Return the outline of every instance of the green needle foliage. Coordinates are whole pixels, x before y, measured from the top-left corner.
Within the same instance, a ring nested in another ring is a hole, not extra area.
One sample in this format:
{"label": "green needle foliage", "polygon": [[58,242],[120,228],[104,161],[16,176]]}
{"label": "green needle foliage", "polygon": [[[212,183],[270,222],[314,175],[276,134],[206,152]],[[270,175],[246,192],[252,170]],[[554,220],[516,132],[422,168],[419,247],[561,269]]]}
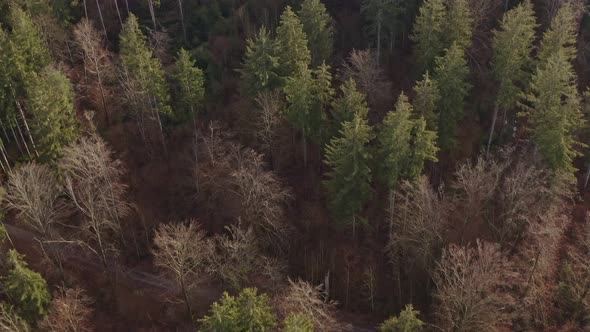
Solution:
{"label": "green needle foliage", "polygon": [[373,136],[372,129],[368,124],[365,114],[357,112],[352,120],[343,124],[339,137],[333,138],[326,148],[326,157],[325,162],[331,169],[327,174],[328,179],[324,182],[328,195],[328,206],[336,222],[342,225],[352,225],[354,235],[357,222],[361,221],[359,215],[365,202],[369,199],[371,192],[371,185],[372,173],[370,167],[371,156],[368,145]]}
{"label": "green needle foliage", "polygon": [[283,329],[280,331],[285,332],[313,332],[313,323],[311,319],[307,316],[301,313],[290,313],[285,320]]}
{"label": "green needle foliage", "polygon": [[575,18],[575,14],[571,4],[564,1],[554,18],[552,19],[550,28],[543,34],[538,57],[540,62],[545,62],[552,56],[561,51],[564,57],[569,61],[573,60],[576,55],[576,40],[578,27]]}
{"label": "green needle foliage", "polygon": [[425,0],[421,6],[416,20],[411,38],[416,43],[415,50],[418,67],[423,70],[430,68],[434,64],[435,58],[441,54],[445,47],[445,31],[446,9],[443,0]]}
{"label": "green needle foliage", "polygon": [[280,17],[280,24],[276,31],[276,39],[275,39],[280,69],[280,76],[286,78],[291,76],[300,69],[297,68],[311,65],[311,54],[308,46],[308,39],[303,29],[303,25],[300,19],[288,5]]}
{"label": "green needle foliage", "polygon": [[166,115],[171,115],[171,108],[169,104],[170,97],[163,70],[159,59],[153,57],[152,51],[148,48],[146,39],[139,28],[137,18],[132,14],[130,14],[120,34],[120,54],[121,62],[124,68],[136,81],[139,88],[148,96],[150,105],[153,110]]}
{"label": "green needle foliage", "polygon": [[176,117],[181,120],[191,119],[195,119],[199,110],[201,109],[205,94],[204,79],[204,75],[202,70],[196,66],[195,62],[191,59],[190,55],[185,49],[181,49],[179,52],[174,75],[175,80],[178,85],[178,91],[175,99],[176,99],[177,106]]}
{"label": "green needle foliage", "polygon": [[269,91],[277,87],[281,84],[278,73],[279,65],[279,59],[277,52],[276,44],[272,39],[267,30],[263,25],[254,39],[248,38],[247,43],[243,68],[241,69],[242,89],[246,94],[252,97],[256,96],[260,92]]}
{"label": "green needle foliage", "polygon": [[216,332],[220,331],[229,332],[264,332],[271,331],[276,327],[277,323],[275,315],[270,305],[268,296],[265,294],[257,295],[257,288],[244,288],[237,297],[230,296],[225,291],[221,299],[213,304],[210,311],[210,315],[199,320],[201,324],[199,331],[204,332]]}
{"label": "green needle foliage", "polygon": [[51,296],[46,282],[40,274],[29,269],[22,256],[12,249],[8,253],[7,260],[8,264],[11,268],[7,276],[2,278],[2,282],[4,285],[4,291],[10,300],[15,306],[17,314],[31,324],[46,315],[49,304],[51,301]]}
{"label": "green needle foliage", "polygon": [[436,66],[434,78],[440,91],[441,98],[439,104],[439,122],[438,127],[439,145],[441,148],[449,150],[453,148],[455,144],[455,133],[458,122],[462,119],[463,115],[464,100],[468,93],[471,87],[467,80],[469,70],[465,56],[465,51],[454,42],[451,47],[445,51],[445,55],[436,59]]}
{"label": "green needle foliage", "polygon": [[332,107],[332,113],[334,122],[337,124],[337,128],[340,128],[342,124],[353,120],[356,114],[360,114],[362,118],[367,117],[369,109],[366,100],[365,95],[358,90],[354,79],[350,78],[340,87],[341,92],[340,97],[334,100]]}
{"label": "green needle foliage", "polygon": [[319,66],[330,58],[332,53],[334,32],[332,20],[324,4],[319,0],[304,0],[301,5],[298,15],[303,26],[303,30],[307,36],[309,49],[311,53],[311,64],[314,68]]}
{"label": "green needle foliage", "polygon": [[447,47],[455,43],[461,48],[466,50],[472,45],[473,25],[473,20],[470,13],[468,5],[468,0],[450,0],[448,3],[448,13],[446,17],[443,30],[444,30],[445,43]]}
{"label": "green needle foliage", "polygon": [[77,138],[78,132],[74,102],[75,95],[72,85],[66,76],[59,71],[48,67],[41,75],[32,80],[27,88],[28,102],[28,108],[33,116],[31,128],[42,160],[56,160],[61,154],[62,149]]}
{"label": "green needle foliage", "polygon": [[422,80],[418,81],[414,87],[415,97],[413,102],[413,106],[416,113],[422,116],[426,120],[427,128],[436,131],[438,127],[438,106],[441,96],[437,83],[430,78],[428,71],[423,76]]}
{"label": "green needle foliage", "polygon": [[380,332],[420,332],[424,330],[425,323],[417,317],[421,313],[418,311],[413,309],[413,305],[409,304],[405,308],[397,317],[392,317],[383,322],[380,328]]}

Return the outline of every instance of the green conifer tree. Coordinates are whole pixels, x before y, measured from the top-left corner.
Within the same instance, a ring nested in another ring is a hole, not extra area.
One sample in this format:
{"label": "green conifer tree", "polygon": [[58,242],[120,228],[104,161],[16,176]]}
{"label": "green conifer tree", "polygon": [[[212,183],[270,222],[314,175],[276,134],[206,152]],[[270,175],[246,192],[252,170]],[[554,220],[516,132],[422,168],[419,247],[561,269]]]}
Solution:
{"label": "green conifer tree", "polygon": [[375,46],[377,50],[376,56],[379,61],[380,58],[382,41],[393,43],[393,39],[396,35],[400,26],[400,18],[403,11],[400,1],[392,0],[363,0],[361,6],[361,10],[369,23],[368,25],[369,35],[375,39]]}
{"label": "green conifer tree", "polygon": [[249,96],[255,96],[260,92],[269,91],[277,87],[281,84],[278,74],[279,64],[279,59],[277,52],[276,44],[272,39],[269,33],[263,25],[254,39],[248,39],[246,49],[243,68],[241,69],[242,85],[242,90]]}
{"label": "green conifer tree", "polygon": [[415,97],[413,102],[413,106],[416,113],[422,116],[426,120],[427,128],[436,132],[438,125],[438,104],[441,98],[439,89],[436,82],[430,78],[428,70],[423,76],[422,80],[418,81],[414,87]]}
{"label": "green conifer tree", "polygon": [[364,204],[370,198],[372,173],[370,167],[371,156],[368,145],[373,136],[372,129],[368,124],[365,114],[357,112],[352,120],[344,123],[340,132],[340,136],[332,139],[326,148],[326,155],[325,162],[331,169],[327,174],[328,179],[324,182],[328,195],[328,206],[336,222],[341,225],[351,225],[354,238],[357,223],[362,222],[360,215]]}
{"label": "green conifer tree", "polygon": [[491,129],[489,135],[487,149],[489,151],[493,137],[499,109],[509,110],[516,106],[518,100],[528,85],[531,74],[531,68],[533,63],[532,52],[534,48],[535,30],[537,26],[533,7],[531,2],[527,0],[505,14],[502,20],[500,30],[494,30],[493,51],[493,69],[494,75],[499,84],[494,110]]}
{"label": "green conifer tree", "polygon": [[445,46],[445,22],[447,15],[447,11],[443,0],[425,0],[419,9],[419,13],[414,24],[413,33],[410,38],[416,43],[415,50],[417,59],[417,63],[420,69],[425,70],[431,67],[434,63],[436,57],[443,53]]}
{"label": "green conifer tree", "polygon": [[306,66],[300,66],[298,71],[286,79],[285,86],[283,90],[285,94],[287,103],[286,116],[292,126],[301,131],[303,142],[304,165],[307,166],[307,138],[310,136],[316,136],[321,125],[321,113],[316,114],[317,109],[313,109],[314,101],[314,81],[312,75],[312,71]]}
{"label": "green conifer tree", "polygon": [[285,79],[291,76],[302,67],[311,65],[311,55],[308,46],[308,39],[303,29],[303,25],[298,17],[288,5],[280,17],[280,24],[276,31],[276,45],[278,58],[280,76]]}
{"label": "green conifer tree", "polygon": [[15,307],[17,314],[29,323],[33,323],[40,318],[46,315],[48,307],[51,301],[51,296],[46,282],[40,274],[29,269],[22,256],[12,249],[8,253],[7,262],[10,267],[9,274],[1,279],[5,293]]}
{"label": "green conifer tree", "polygon": [[461,48],[466,50],[472,45],[473,25],[473,19],[469,10],[468,0],[450,0],[448,3],[448,11],[443,28],[445,40],[445,46],[448,47],[455,42]]}
{"label": "green conifer tree", "polygon": [[465,56],[465,51],[454,42],[451,47],[445,51],[445,55],[436,59],[436,66],[434,78],[439,88],[441,97],[439,105],[439,121],[438,128],[439,146],[444,149],[452,149],[455,143],[455,131],[457,124],[462,118],[463,114],[464,100],[468,94],[471,87],[467,80],[469,70]]}
{"label": "green conifer tree", "polygon": [[353,120],[355,114],[360,114],[363,118],[367,117],[369,109],[365,97],[357,88],[355,81],[352,78],[343,83],[340,88],[341,92],[340,96],[334,100],[332,107],[332,112],[333,120],[336,125],[334,127],[336,128],[335,133],[339,130],[344,122],[348,122]]}
{"label": "green conifer tree", "polygon": [[32,80],[27,88],[27,102],[28,108],[33,116],[31,128],[39,149],[40,157],[45,160],[54,160],[59,157],[63,148],[76,139],[78,135],[76,115],[74,105],[74,100],[75,96],[72,85],[66,76],[57,70],[48,67],[41,75]]}
{"label": "green conifer tree", "polygon": [[561,51],[567,60],[570,61],[574,59],[576,55],[576,43],[578,27],[575,18],[574,10],[570,2],[564,1],[551,22],[551,26],[543,35],[538,56],[541,63],[548,61],[548,59],[557,53]]}
{"label": "green conifer tree", "polygon": [[301,5],[298,15],[303,26],[303,30],[307,36],[309,49],[311,53],[311,64],[313,68],[317,67],[329,59],[332,53],[334,32],[332,20],[324,4],[319,0],[304,0]]}
{"label": "green conifer tree", "polygon": [[196,119],[197,113],[202,106],[203,101],[205,94],[204,79],[204,75],[202,70],[196,66],[190,55],[185,49],[181,49],[178,54],[178,58],[176,62],[174,77],[176,81],[178,90],[176,97],[177,106],[176,117],[180,119]]}
{"label": "green conifer tree", "polygon": [[413,309],[413,305],[409,304],[405,308],[398,316],[391,317],[381,324],[380,328],[380,332],[420,332],[424,330],[425,323],[417,317],[420,313],[419,311]]}
{"label": "green conifer tree", "polygon": [[310,317],[300,313],[290,313],[285,320],[283,330],[282,328],[281,332],[312,332],[314,331],[313,327],[313,323]]}

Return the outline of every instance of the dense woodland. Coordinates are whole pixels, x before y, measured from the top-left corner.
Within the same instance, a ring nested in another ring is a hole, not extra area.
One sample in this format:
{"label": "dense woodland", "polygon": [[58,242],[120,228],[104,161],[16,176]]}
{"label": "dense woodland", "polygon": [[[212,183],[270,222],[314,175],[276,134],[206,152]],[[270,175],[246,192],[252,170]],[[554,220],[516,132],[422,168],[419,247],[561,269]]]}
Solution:
{"label": "dense woodland", "polygon": [[577,331],[590,329],[590,197],[587,188],[590,177],[590,63],[590,16],[583,0],[0,0],[0,169],[2,213],[0,227],[0,331],[231,331],[382,331]]}

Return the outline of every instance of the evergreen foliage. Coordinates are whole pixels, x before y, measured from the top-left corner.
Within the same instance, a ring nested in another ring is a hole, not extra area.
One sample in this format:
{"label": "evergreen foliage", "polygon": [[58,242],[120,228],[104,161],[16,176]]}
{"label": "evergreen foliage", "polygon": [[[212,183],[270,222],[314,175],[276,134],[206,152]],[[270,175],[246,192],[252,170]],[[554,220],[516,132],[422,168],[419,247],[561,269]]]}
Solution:
{"label": "evergreen foliage", "polygon": [[263,25],[254,39],[248,39],[246,49],[243,68],[241,70],[242,88],[245,93],[250,96],[255,96],[260,92],[269,91],[279,86],[281,82],[278,74],[279,62],[276,45],[266,28]]}
{"label": "evergreen foliage", "polygon": [[334,32],[332,20],[324,4],[319,0],[304,0],[301,5],[301,9],[297,12],[303,26],[303,30],[307,37],[308,41],[308,45],[311,55],[311,64],[313,68],[317,67],[329,59],[332,53]]}

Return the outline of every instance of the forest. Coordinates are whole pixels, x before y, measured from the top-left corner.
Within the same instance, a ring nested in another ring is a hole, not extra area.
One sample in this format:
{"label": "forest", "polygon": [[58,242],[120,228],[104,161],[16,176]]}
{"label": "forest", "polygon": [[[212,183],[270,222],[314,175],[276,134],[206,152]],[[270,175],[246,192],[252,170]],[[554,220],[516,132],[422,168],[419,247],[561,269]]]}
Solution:
{"label": "forest", "polygon": [[590,1],[573,0],[0,0],[0,332],[181,331],[259,332],[590,331],[590,116]]}

